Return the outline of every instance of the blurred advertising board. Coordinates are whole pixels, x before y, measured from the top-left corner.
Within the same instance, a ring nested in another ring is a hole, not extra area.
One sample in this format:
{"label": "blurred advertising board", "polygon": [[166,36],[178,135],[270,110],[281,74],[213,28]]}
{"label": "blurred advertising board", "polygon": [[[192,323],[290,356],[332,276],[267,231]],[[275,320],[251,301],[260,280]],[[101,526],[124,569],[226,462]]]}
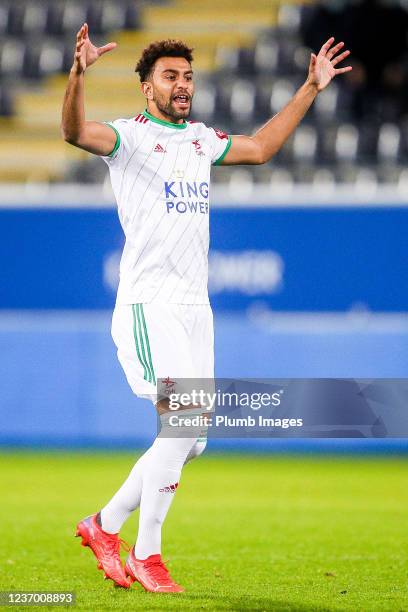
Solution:
{"label": "blurred advertising board", "polygon": [[[351,207],[297,207],[253,208],[247,205],[243,207],[213,208],[210,218],[210,298],[215,310],[242,311],[258,303],[278,311],[346,311],[356,309],[387,312],[408,312],[408,208],[403,206]],[[118,277],[118,267],[124,240],[115,208],[69,208],[65,206],[52,208],[4,208],[0,210],[0,252],[1,260],[0,309],[109,309],[113,307]]]}

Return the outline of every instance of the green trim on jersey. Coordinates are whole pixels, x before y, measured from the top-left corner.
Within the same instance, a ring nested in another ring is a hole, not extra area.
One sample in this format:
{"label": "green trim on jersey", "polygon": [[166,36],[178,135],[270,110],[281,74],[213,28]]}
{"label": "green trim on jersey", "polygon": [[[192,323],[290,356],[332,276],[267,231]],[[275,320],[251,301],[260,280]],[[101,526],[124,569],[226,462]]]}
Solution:
{"label": "green trim on jersey", "polygon": [[157,118],[149,113],[147,110],[144,110],[143,115],[148,119],[151,121],[164,126],[176,129],[185,129],[188,124],[185,120],[182,124],[177,124],[165,121],[161,119]]}
{"label": "green trim on jersey", "polygon": [[142,304],[132,305],[133,323],[133,331],[137,355],[140,363],[142,365],[144,372],[144,379],[152,384],[156,384],[156,380],[152,361],[150,347],[147,330]]}
{"label": "green trim on jersey", "polygon": [[114,157],[113,156],[116,152],[120,146],[121,140],[120,134],[119,133],[117,129],[111,124],[107,122],[105,122],[105,125],[109,126],[112,130],[113,129],[116,135],[116,140],[114,148],[111,153],[106,156],[110,157]]}
{"label": "green trim on jersey", "polygon": [[212,164],[215,165],[220,165],[221,163],[224,159],[230,149],[232,143],[232,139],[231,136],[228,136],[228,142],[224,151],[220,157]]}

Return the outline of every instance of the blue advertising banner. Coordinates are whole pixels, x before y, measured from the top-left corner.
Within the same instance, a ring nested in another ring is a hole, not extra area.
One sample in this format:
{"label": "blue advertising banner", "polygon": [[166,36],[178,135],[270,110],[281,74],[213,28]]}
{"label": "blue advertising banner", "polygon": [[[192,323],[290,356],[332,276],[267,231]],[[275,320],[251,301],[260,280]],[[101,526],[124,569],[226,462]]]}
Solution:
{"label": "blue advertising banner", "polygon": [[[408,207],[385,207],[373,208],[256,208],[216,208],[211,211],[210,296],[214,309],[242,311],[255,303],[261,303],[276,311],[344,311],[361,308],[374,311],[403,312],[408,311]],[[115,209],[4,209],[0,211],[0,254],[1,260],[0,309],[104,309],[113,307],[118,277],[118,267],[124,240]]]}

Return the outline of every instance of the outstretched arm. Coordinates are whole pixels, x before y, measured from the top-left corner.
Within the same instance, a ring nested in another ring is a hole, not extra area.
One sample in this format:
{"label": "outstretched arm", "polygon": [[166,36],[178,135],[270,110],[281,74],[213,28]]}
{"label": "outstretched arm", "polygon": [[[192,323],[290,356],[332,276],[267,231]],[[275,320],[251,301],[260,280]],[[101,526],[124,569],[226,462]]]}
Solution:
{"label": "outstretched arm", "polygon": [[252,137],[241,135],[232,137],[232,145],[221,165],[250,164],[262,164],[267,162],[275,155],[297,127],[319,92],[326,88],[335,76],[352,70],[351,66],[339,69],[335,67],[350,54],[350,51],[344,51],[337,55],[344,46],[342,42],[332,47],[335,38],[330,38],[322,47],[318,55],[311,54],[308,77],[304,84],[286,106],[276,115],[272,118]]}
{"label": "outstretched arm", "polygon": [[88,33],[88,25],[84,23],[77,35],[74,62],[70,72],[68,84],[65,95],[63,104],[61,129],[64,140],[74,145],[97,155],[109,155],[115,147],[116,135],[113,129],[102,123],[85,120],[84,97],[84,76],[86,68],[93,64],[105,53],[110,51],[116,47],[116,43],[112,42],[102,47],[98,48],[91,43]]}

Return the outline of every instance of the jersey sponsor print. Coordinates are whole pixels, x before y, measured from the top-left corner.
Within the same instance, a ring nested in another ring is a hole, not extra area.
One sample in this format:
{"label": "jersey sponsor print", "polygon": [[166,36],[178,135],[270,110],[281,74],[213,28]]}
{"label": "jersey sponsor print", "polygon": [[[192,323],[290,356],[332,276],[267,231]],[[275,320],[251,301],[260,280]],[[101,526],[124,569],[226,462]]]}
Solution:
{"label": "jersey sponsor print", "polygon": [[118,119],[108,124],[117,134],[116,145],[111,155],[103,158],[109,166],[112,185],[118,206],[119,217],[126,239],[120,266],[120,280],[117,298],[118,304],[131,304],[155,301],[184,304],[208,304],[208,298],[209,196],[211,165],[220,163],[230,148],[231,138],[220,130],[210,128],[199,122],[185,122],[181,124],[174,124],[157,119],[146,111],[130,119]]}

